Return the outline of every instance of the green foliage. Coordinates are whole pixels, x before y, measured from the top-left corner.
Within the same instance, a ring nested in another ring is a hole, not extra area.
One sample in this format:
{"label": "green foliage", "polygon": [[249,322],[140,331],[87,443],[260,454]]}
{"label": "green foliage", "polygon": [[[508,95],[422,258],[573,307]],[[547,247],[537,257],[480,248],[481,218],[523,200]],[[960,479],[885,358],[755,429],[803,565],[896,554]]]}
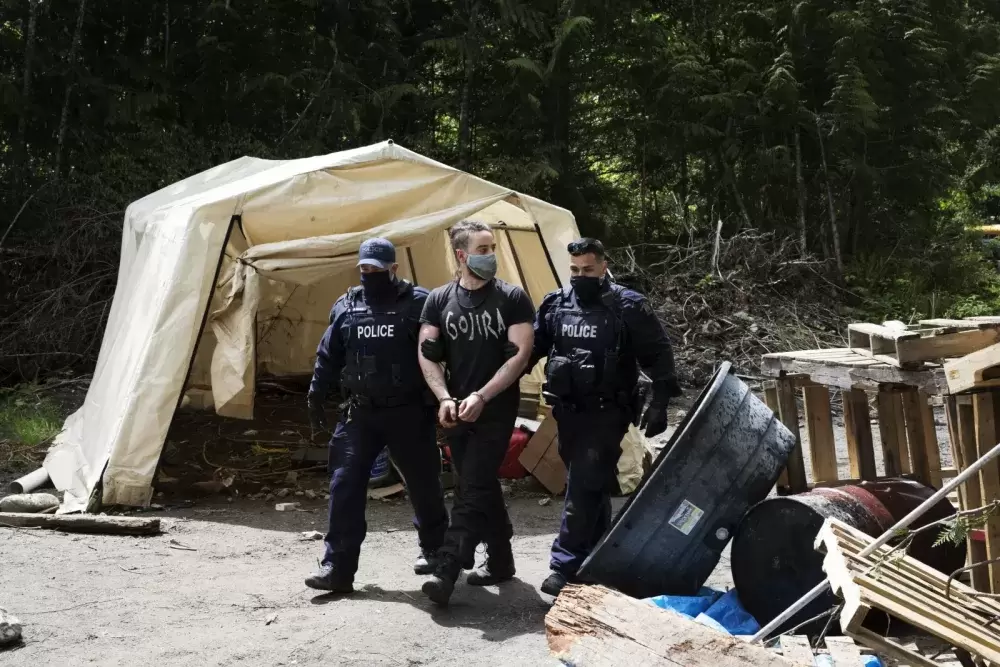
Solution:
{"label": "green foliage", "polygon": [[0,471],[17,471],[38,462],[45,446],[61,431],[64,416],[56,403],[39,395],[37,387],[26,385],[12,389],[0,390]]}
{"label": "green foliage", "polygon": [[[976,242],[964,237],[964,228],[1000,218],[1000,13],[982,0],[727,0],[692,4],[651,0],[564,0],[539,4],[525,0],[276,0],[171,0],[86,2],[76,0],[0,1],[0,233],[34,194],[0,250],[0,272],[0,326],[29,333],[29,343],[10,349],[8,337],[0,336],[0,382],[64,363],[67,349],[84,363],[94,355],[105,303],[113,292],[120,219],[127,204],[178,179],[243,155],[285,159],[334,151],[387,139],[571,209],[584,233],[604,236],[610,244],[683,242],[712,239],[719,219],[728,238],[747,226],[806,242],[801,253],[828,261],[829,277],[856,295],[852,308],[884,315],[979,312],[996,306],[997,283]],[[91,272],[102,276],[87,293],[60,290],[59,309],[45,296]],[[62,258],[68,234],[91,250]],[[69,317],[89,299],[97,313]]]}

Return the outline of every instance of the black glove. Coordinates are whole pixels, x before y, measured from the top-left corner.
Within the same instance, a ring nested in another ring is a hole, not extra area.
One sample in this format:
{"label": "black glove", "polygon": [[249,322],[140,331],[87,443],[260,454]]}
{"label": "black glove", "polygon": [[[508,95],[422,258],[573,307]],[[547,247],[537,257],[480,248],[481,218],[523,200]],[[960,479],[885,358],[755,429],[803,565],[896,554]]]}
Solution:
{"label": "black glove", "polygon": [[504,354],[505,360],[509,360],[513,358],[518,354],[519,350],[518,346],[508,340],[504,345]]}
{"label": "black glove", "polygon": [[434,339],[428,338],[423,341],[420,348],[423,355],[427,360],[436,363],[441,363],[445,361],[445,351],[443,342],[439,339]]}
{"label": "black glove", "polygon": [[324,408],[324,400],[317,394],[310,392],[307,397],[308,408],[311,431],[311,439],[315,441],[319,433],[324,432],[328,430],[328,425]]}
{"label": "black glove", "polygon": [[632,421],[633,425],[638,426],[651,392],[651,382],[644,376],[640,376],[633,389],[632,394],[632,404],[634,417]]}
{"label": "black glove", "polygon": [[644,434],[647,438],[651,438],[661,434],[667,429],[667,417],[668,399],[657,399],[655,395],[649,406],[644,412],[638,426],[640,430],[644,430]]}

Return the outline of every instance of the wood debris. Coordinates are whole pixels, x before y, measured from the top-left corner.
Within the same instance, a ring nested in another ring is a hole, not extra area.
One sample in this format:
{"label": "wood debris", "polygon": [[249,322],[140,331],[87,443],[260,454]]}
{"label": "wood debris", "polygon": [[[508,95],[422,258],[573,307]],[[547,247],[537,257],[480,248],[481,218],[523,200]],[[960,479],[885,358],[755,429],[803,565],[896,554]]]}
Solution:
{"label": "wood debris", "polygon": [[1000,601],[983,597],[970,588],[956,581],[949,582],[947,576],[900,552],[890,554],[891,547],[883,547],[870,556],[861,559],[859,554],[874,541],[871,537],[839,521],[831,519],[826,521],[817,538],[817,548],[826,551],[824,567],[833,590],[845,600],[840,623],[846,635],[871,648],[908,664],[927,667],[936,664],[892,639],[882,636],[861,627],[868,613],[878,609],[951,645],[996,664],[1000,664]]}
{"label": "wood debris", "polygon": [[85,514],[65,514],[61,515],[18,513],[0,513],[0,527],[34,527],[54,529],[70,532],[142,536],[159,534],[161,530],[159,518],[112,516]]}
{"label": "wood debris", "polygon": [[615,667],[632,664],[648,667],[811,667],[812,661],[803,663],[777,656],[772,651],[710,628],[681,615],[601,586],[568,585],[560,594],[545,619],[546,634],[550,652],[565,664],[574,666]]}

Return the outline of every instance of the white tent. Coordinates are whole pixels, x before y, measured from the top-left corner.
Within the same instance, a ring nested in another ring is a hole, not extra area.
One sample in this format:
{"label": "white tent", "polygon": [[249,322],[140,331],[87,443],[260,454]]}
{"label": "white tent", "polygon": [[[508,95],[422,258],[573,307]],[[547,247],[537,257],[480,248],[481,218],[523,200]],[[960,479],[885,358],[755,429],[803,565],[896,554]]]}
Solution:
{"label": "white tent", "polygon": [[[244,157],[173,184],[132,204],[126,211],[118,282],[98,361],[84,405],[68,419],[43,464],[57,489],[64,492],[62,512],[83,511],[100,480],[105,504],[146,505],[151,500],[153,478],[167,432],[183,392],[197,404],[213,408],[222,416],[251,418],[257,374],[289,375],[311,373],[316,345],[327,325],[331,305],[356,279],[356,253],[363,239],[381,235],[396,244],[401,275],[430,288],[448,281],[456,268],[448,247],[447,228],[472,215],[495,226],[501,279],[523,286],[537,306],[544,294],[569,280],[566,244],[579,234],[570,212],[469,175],[388,142],[339,153],[291,161],[271,161]],[[526,381],[537,391],[538,368]]]}

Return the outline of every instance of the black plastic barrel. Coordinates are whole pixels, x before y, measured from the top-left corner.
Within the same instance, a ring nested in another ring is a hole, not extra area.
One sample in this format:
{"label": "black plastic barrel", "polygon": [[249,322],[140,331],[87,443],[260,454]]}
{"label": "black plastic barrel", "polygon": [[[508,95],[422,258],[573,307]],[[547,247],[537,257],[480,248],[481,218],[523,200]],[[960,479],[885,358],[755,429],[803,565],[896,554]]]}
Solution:
{"label": "black plastic barrel", "polygon": [[[824,579],[823,555],[814,550],[815,539],[826,518],[836,518],[874,537],[882,534],[933,494],[934,490],[909,480],[890,480],[829,489],[818,489],[799,495],[767,499],[752,508],[741,523],[733,541],[731,563],[734,584],[744,606],[762,625],[769,622]],[[937,534],[930,531],[916,538],[909,554],[934,568],[952,571],[964,565],[965,546],[944,545],[933,547]],[[832,608],[838,602],[832,592],[828,591],[791,618],[778,632],[786,631]],[[947,517],[953,512],[950,502],[942,500],[915,523],[914,528]],[[820,632],[826,623],[825,618],[796,631],[805,634]],[[884,620],[873,614],[871,621],[884,625]],[[877,625],[872,630],[885,630]]]}
{"label": "black plastic barrel", "polygon": [[769,408],[750,391],[746,384],[730,373],[730,363],[723,363],[697,400],[639,486],[614,519],[612,525],[580,569],[580,578],[607,585],[638,598],[663,594],[686,595],[695,594],[715,569],[721,554],[748,508],[768,496],[795,445],[795,436],[778,420]]}

